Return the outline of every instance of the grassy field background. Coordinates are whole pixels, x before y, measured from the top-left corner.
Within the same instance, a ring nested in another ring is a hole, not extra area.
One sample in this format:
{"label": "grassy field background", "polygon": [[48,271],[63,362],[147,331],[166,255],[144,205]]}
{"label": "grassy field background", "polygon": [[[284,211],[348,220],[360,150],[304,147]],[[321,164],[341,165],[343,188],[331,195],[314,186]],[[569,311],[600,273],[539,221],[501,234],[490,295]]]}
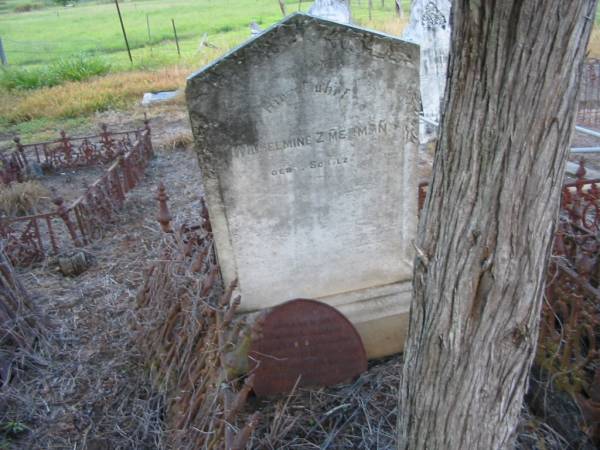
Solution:
{"label": "grassy field background", "polygon": [[[157,67],[177,62],[179,58],[176,49],[171,18],[175,21],[181,52],[184,59],[193,58],[198,52],[200,42],[205,32],[209,43],[223,49],[227,49],[249,37],[249,24],[254,21],[262,27],[268,27],[283,17],[277,0],[178,0],[172,1],[144,0],[140,1],[120,1],[120,7],[134,61],[134,67]],[[7,12],[0,15],[0,33],[10,65],[27,66],[44,64],[81,52],[93,55],[101,55],[108,58],[115,68],[126,69],[130,67],[114,2],[93,3],[89,2],[70,7],[49,6],[43,9],[24,13]],[[395,18],[394,0],[381,1],[375,0],[372,14],[373,24]],[[360,24],[368,23],[368,0],[354,0],[353,5],[354,18]],[[287,14],[296,11],[307,11],[312,1],[286,0],[285,5]],[[405,7],[408,15],[408,1]]]}
{"label": "grassy field background", "polygon": [[[132,52],[133,64],[129,62],[114,2],[110,1],[93,1],[81,2],[71,7],[58,6],[48,0],[0,0],[0,33],[9,63],[8,70],[0,73],[6,83],[0,83],[0,134],[19,134],[28,136],[78,123],[97,112],[126,107],[140,99],[144,92],[175,89],[183,86],[186,76],[251,37],[249,26],[252,21],[265,28],[280,20],[282,15],[278,0],[175,0],[171,1],[145,0],[119,2]],[[400,34],[408,19],[409,1],[404,1],[405,19],[397,19],[393,0],[375,0],[369,17],[368,0],[352,0],[353,18],[357,24],[394,34]],[[308,11],[312,1],[285,0],[286,14],[298,11]],[[171,19],[175,20],[181,53],[177,54]],[[79,68],[73,61],[84,57],[85,67]],[[96,66],[100,67],[99,71],[80,74]],[[48,87],[40,87],[41,83],[49,81]],[[14,12],[29,8],[33,10],[25,12]],[[62,77],[63,71],[72,76]],[[201,40],[209,45],[200,46]]]}
{"label": "grassy field background", "polygon": [[[140,100],[144,92],[175,89],[183,87],[186,76],[251,37],[248,24],[255,21],[264,29],[283,18],[278,0],[120,0],[121,10],[132,52],[133,64],[129,62],[115,6],[113,1],[88,0],[69,7],[58,6],[50,0],[0,0],[0,33],[9,63],[8,70],[0,70],[0,137],[19,134],[31,140],[86,121],[97,112],[125,108]],[[372,0],[373,7],[369,15],[368,0],[351,0],[353,19],[359,25],[399,36],[408,22],[410,0],[403,0],[404,18],[399,19],[395,11],[394,0]],[[286,13],[309,10],[312,1],[285,0]],[[590,56],[600,57],[600,33],[595,29],[590,46]],[[171,19],[175,21],[182,56],[177,54]],[[200,46],[201,40],[209,45]]]}

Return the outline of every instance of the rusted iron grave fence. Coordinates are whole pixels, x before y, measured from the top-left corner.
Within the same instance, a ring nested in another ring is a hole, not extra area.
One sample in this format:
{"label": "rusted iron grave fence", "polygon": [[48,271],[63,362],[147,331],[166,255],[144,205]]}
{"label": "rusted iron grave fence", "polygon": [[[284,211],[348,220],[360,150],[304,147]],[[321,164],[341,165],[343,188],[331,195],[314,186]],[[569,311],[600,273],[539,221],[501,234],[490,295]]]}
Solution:
{"label": "rusted iron grave fence", "polygon": [[157,196],[159,207],[157,218],[163,232],[160,256],[146,271],[143,284],[138,292],[136,308],[136,334],[138,343],[151,369],[151,376],[157,390],[165,393],[165,418],[170,446],[177,449],[210,448],[245,449],[260,418],[259,412],[248,416],[242,413],[254,381],[252,374],[244,382],[232,374],[237,361],[246,357],[237,356],[237,349],[242,348],[250,337],[244,319],[235,318],[241,298],[232,296],[234,285],[223,289],[220,271],[214,251],[214,243],[206,206],[202,200],[200,225],[171,224],[172,219],[167,204],[168,196],[161,182]]}
{"label": "rusted iron grave fence", "polygon": [[585,163],[581,159],[575,182],[566,183],[562,190],[561,211],[547,277],[536,363],[548,372],[559,389],[572,395],[580,409],[586,424],[585,431],[596,443],[600,442],[600,324],[600,179],[586,179]]}
{"label": "rusted iron grave fence", "polygon": [[15,146],[13,150],[0,155],[0,183],[8,185],[14,182],[23,182],[28,175],[37,171],[50,172],[62,169],[69,169],[102,164],[112,163],[118,155],[128,152],[132,147],[134,142],[140,140],[142,133],[149,130],[149,121],[145,119],[143,128],[116,132],[110,131],[105,124],[101,125],[101,132],[97,135],[77,137],[69,137],[65,131],[61,131],[59,139],[51,141],[29,144],[23,144],[18,136],[14,138]]}
{"label": "rusted iron grave fence", "polygon": [[[114,152],[113,162],[103,175],[88,187],[85,193],[71,204],[66,206],[61,196],[53,199],[56,209],[52,212],[27,216],[6,218],[0,217],[0,238],[6,242],[6,252],[14,265],[27,266],[42,260],[49,254],[57,254],[73,246],[80,247],[101,237],[103,228],[111,221],[115,211],[121,208],[128,192],[132,190],[140,180],[153,153],[150,130],[147,121],[143,129],[130,132],[117,133],[122,137],[122,141],[111,140],[110,152]],[[101,143],[96,154],[98,158],[107,157],[108,147]],[[62,157],[49,160],[56,164],[70,161]],[[136,141],[130,142],[134,136]]]}
{"label": "rusted iron grave fence", "polygon": [[578,116],[577,120],[578,124],[586,125],[597,129],[600,128],[600,59],[589,59],[585,64],[581,82],[578,109]]}
{"label": "rusted iron grave fence", "polygon": [[[240,414],[249,392],[253,387],[254,377],[249,377],[244,384],[240,382],[236,349],[247,345],[253,334],[244,334],[244,323],[232,320],[240,298],[232,299],[230,286],[224,294],[218,264],[214,253],[212,233],[207,210],[202,201],[202,225],[173,227],[164,186],[160,184],[157,197],[159,208],[157,218],[168,242],[163,255],[148,271],[138,295],[139,341],[151,362],[154,380],[167,394],[167,420],[172,434],[170,438],[177,448],[198,448],[208,445],[232,447],[248,442],[259,419],[257,412],[251,416]],[[582,432],[597,443],[600,414],[600,366],[598,341],[600,330],[600,179],[586,180],[584,164],[581,160],[576,180],[563,185],[560,220],[556,233],[553,252],[548,271],[536,363],[548,373],[554,385],[574,399],[585,422],[576,423]],[[419,185],[419,207],[423,206],[427,190],[427,182]],[[205,355],[199,359],[191,355]]]}
{"label": "rusted iron grave fence", "polygon": [[[574,181],[563,185],[560,214],[547,275],[536,361],[558,389],[569,394],[575,399],[585,421],[582,430],[596,442],[600,442],[600,225],[600,179],[586,179],[585,163],[582,158]],[[419,186],[419,210],[424,206],[429,183],[423,181]]]}

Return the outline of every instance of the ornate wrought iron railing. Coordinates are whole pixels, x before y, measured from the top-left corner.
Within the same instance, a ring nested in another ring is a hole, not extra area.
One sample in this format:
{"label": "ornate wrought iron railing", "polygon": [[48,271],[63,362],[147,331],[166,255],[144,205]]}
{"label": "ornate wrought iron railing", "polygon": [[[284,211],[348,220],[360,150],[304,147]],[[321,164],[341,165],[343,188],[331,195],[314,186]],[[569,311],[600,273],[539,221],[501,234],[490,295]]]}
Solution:
{"label": "ornate wrought iron railing", "polygon": [[[582,159],[574,180],[563,185],[559,220],[556,230],[552,254],[548,269],[536,359],[536,363],[550,373],[556,385],[562,390],[569,392],[576,401],[587,424],[585,430],[587,434],[600,436],[600,179],[587,179],[585,165]],[[429,183],[424,182],[419,184],[418,196],[420,209],[424,206]]]}
{"label": "ornate wrought iron railing", "polygon": [[11,152],[0,154],[0,183],[7,184],[24,181],[29,171],[33,170],[33,165],[37,165],[39,170],[48,171],[111,163],[118,155],[130,150],[134,142],[139,140],[143,132],[149,130],[149,123],[146,118],[143,128],[117,132],[111,132],[106,125],[102,124],[100,134],[90,136],[70,137],[64,131],[60,131],[60,138],[56,140],[23,145],[19,137],[14,137],[15,147]]}
{"label": "ornate wrought iron railing", "polygon": [[146,128],[140,132],[137,139],[126,152],[124,147],[115,147],[116,158],[104,174],[91,185],[82,196],[67,207],[59,196],[53,200],[57,210],[48,213],[14,218],[0,218],[0,239],[6,240],[6,252],[14,265],[27,266],[42,260],[49,254],[57,254],[72,246],[79,247],[85,245],[101,236],[103,228],[111,221],[116,210],[122,207],[126,194],[135,187],[142,177],[146,166],[153,154],[150,131],[146,123]]}

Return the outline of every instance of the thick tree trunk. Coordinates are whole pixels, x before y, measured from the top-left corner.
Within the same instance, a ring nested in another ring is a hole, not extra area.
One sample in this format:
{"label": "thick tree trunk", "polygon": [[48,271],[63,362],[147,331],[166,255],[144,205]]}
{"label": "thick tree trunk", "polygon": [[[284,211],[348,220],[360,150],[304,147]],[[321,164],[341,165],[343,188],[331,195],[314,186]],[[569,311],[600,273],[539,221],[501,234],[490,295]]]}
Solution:
{"label": "thick tree trunk", "polygon": [[510,447],[535,349],[546,262],[551,246],[566,158],[575,117],[575,104],[583,59],[595,15],[596,0],[508,0],[498,1],[454,0],[452,7],[452,43],[443,116],[430,189],[419,230],[414,275],[414,290],[400,399],[399,442],[400,449],[493,449]]}

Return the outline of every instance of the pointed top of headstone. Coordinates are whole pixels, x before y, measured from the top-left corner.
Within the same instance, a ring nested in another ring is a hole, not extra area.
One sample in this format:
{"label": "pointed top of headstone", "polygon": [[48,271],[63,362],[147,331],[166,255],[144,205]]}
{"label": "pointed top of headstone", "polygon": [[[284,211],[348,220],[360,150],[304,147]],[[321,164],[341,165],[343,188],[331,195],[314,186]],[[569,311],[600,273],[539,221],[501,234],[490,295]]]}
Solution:
{"label": "pointed top of headstone", "polygon": [[[312,40],[323,39],[331,45],[347,46],[346,51],[358,51],[362,49],[368,54],[377,54],[379,58],[389,58],[391,62],[398,61],[408,64],[418,64],[418,45],[385,33],[345,23],[341,23],[301,12],[296,12],[286,17],[260,33],[253,36],[243,43],[201,69],[191,74],[188,78],[188,83],[204,76],[211,72],[219,66],[233,62],[239,66],[243,65],[249,53],[261,53],[266,57],[273,56],[277,53],[287,51],[289,46],[301,42],[305,37]],[[352,49],[352,44],[345,42],[336,43],[330,38],[339,33],[344,33],[344,40],[363,41],[359,44],[364,47]],[[382,50],[374,52],[372,47],[376,42],[379,46],[387,46],[386,54],[380,54]],[[297,32],[290,33],[290,29]],[[371,47],[367,49],[364,45]]]}

